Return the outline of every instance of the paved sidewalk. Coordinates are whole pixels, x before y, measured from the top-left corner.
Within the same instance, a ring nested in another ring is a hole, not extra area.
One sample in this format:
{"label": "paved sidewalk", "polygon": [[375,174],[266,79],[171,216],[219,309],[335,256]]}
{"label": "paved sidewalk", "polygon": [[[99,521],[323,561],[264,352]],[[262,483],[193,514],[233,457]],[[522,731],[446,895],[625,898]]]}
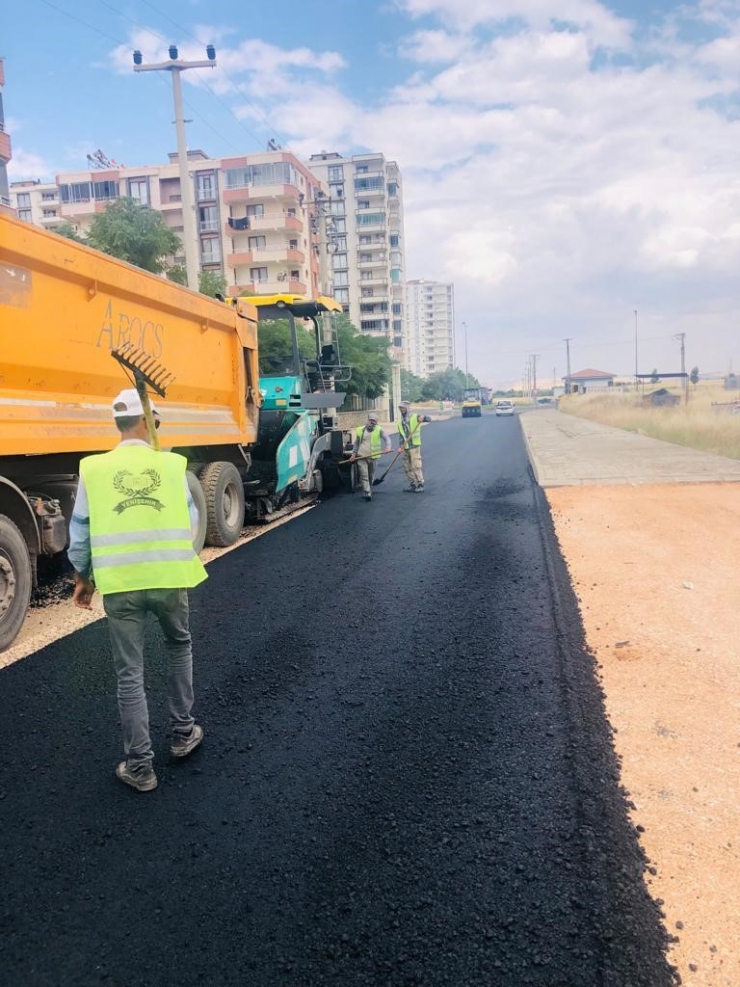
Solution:
{"label": "paved sidewalk", "polygon": [[542,487],[606,484],[740,482],[740,461],[687,448],[596,423],[554,410],[534,410],[521,413],[520,419],[535,476]]}

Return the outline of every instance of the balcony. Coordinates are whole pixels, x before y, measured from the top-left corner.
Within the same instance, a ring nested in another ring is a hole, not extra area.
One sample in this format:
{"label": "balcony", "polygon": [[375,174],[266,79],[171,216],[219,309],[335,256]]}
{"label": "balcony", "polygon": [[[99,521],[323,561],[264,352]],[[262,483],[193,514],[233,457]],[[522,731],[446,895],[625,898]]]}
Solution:
{"label": "balcony", "polygon": [[[262,217],[248,217],[249,221],[248,230],[253,233],[258,232],[288,231],[303,232],[304,224],[301,219],[280,213],[267,214]],[[225,232],[231,236],[243,231],[236,230],[227,223],[225,225]]]}
{"label": "balcony", "polygon": [[217,220],[211,220],[209,221],[199,221],[199,233],[219,233],[220,225]]}
{"label": "balcony", "polygon": [[308,289],[305,283],[295,280],[286,280],[282,281],[272,280],[266,281],[239,283],[236,294],[266,295],[273,294],[296,294],[305,295]]}
{"label": "balcony", "polygon": [[182,197],[178,194],[170,195],[168,199],[160,201],[160,209],[164,210],[171,209],[182,209]]}
{"label": "balcony", "polygon": [[12,155],[10,135],[1,130],[0,131],[0,161],[7,163],[11,160]]}
{"label": "balcony", "polygon": [[360,287],[369,287],[380,286],[387,287],[388,283],[388,278],[379,273],[370,277],[360,279]]}
{"label": "balcony", "polygon": [[232,204],[249,201],[259,201],[271,199],[284,199],[299,202],[301,194],[298,188],[291,184],[277,184],[275,185],[256,185],[229,187],[223,190],[222,196],[225,203]]}

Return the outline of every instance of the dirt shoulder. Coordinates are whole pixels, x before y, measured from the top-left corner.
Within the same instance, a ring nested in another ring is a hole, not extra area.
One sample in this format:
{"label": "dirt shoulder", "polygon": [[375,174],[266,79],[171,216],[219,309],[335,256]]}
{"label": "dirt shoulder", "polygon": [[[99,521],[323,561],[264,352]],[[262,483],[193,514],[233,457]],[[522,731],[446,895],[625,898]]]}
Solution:
{"label": "dirt shoulder", "polygon": [[622,763],[622,779],[634,805],[633,818],[655,872],[647,875],[651,895],[664,902],[666,928],[676,938],[670,957],[682,975],[684,987],[739,987],[740,957],[737,947],[740,842],[737,813],[740,802],[740,667],[737,624],[740,596],[737,574],[740,555],[740,488],[733,484],[674,485],[565,487],[547,490],[556,531],[580,604],[588,642],[598,662],[610,722],[616,729],[615,744]]}

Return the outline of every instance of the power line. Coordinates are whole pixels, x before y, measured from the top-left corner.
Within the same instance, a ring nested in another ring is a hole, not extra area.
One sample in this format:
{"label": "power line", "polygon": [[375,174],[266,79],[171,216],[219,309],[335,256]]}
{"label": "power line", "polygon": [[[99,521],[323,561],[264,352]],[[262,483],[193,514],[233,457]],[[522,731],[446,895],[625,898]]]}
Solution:
{"label": "power line", "polygon": [[[289,143],[278,131],[270,121],[262,112],[258,106],[250,101],[246,93],[242,90],[240,85],[221,66],[220,70],[224,77],[233,85],[236,90],[243,98],[247,100],[247,105],[251,107],[266,125],[269,131],[273,133],[283,141],[287,146]],[[201,44],[201,40],[186,28],[185,28],[167,14],[160,10],[149,0],[142,0],[149,8],[160,16],[169,21],[172,25],[195,41]],[[237,121],[243,126],[242,122],[236,116],[231,109],[227,107]],[[244,129],[254,137],[255,135],[245,127]],[[215,93],[213,94],[218,99]]]}

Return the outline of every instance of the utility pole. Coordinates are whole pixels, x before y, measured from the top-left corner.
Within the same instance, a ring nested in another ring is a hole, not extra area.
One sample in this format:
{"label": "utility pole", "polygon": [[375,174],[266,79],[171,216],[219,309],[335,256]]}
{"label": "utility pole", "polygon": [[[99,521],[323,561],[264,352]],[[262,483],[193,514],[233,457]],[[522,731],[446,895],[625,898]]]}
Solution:
{"label": "utility pole", "polygon": [[537,363],[538,355],[532,354],[530,358],[532,369],[532,404],[536,403],[537,399]]}
{"label": "utility pole", "polygon": [[[685,375],[685,339],[686,333],[679,333],[674,337],[680,341],[681,351],[681,373]],[[685,376],[682,379],[682,383],[684,390],[684,401],[688,402],[688,378]]]}
{"label": "utility pole", "polygon": [[[315,215],[315,228],[318,240],[317,247],[319,254],[319,273],[321,293],[327,295],[333,295],[333,281],[329,259],[336,251],[336,232],[334,222],[329,213],[328,198],[322,189],[316,189],[314,201]],[[332,313],[325,313],[322,318],[323,334],[323,345],[333,344],[335,340],[334,325],[334,317]]]}
{"label": "utility pole", "polygon": [[468,354],[467,331],[467,324],[464,320],[462,324],[464,332],[464,339],[465,361],[466,387],[469,383],[468,378]]}
{"label": "utility pole", "polygon": [[637,391],[638,385],[638,376],[639,372],[638,365],[638,314],[637,310],[634,310],[635,324],[635,391]]}
{"label": "utility pole", "polygon": [[193,191],[188,172],[187,148],[183,115],[181,76],[183,70],[198,68],[214,68],[216,64],[216,53],[213,44],[206,47],[207,60],[189,61],[180,60],[177,46],[170,44],[169,51],[170,61],[148,65],[143,64],[142,54],[139,50],[133,52],[134,72],[155,71],[170,71],[172,80],[180,182],[183,219],[183,234],[188,286],[195,291],[199,291],[199,274],[200,266]]}
{"label": "utility pole", "polygon": [[566,343],[566,380],[565,393],[568,394],[571,392],[571,388],[570,377],[571,373],[570,352],[569,342],[572,341],[572,336],[564,340]]}

